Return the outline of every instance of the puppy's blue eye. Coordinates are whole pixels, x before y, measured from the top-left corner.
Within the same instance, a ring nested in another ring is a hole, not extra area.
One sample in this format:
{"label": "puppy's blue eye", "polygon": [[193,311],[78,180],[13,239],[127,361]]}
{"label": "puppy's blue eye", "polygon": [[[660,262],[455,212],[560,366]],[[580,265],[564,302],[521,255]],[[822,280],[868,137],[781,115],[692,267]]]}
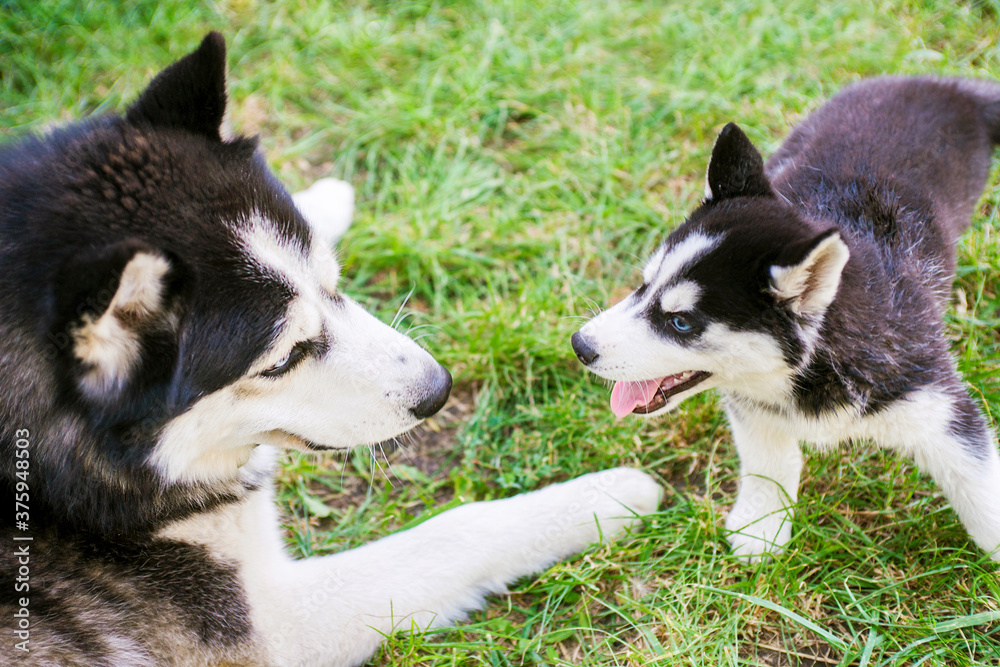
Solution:
{"label": "puppy's blue eye", "polygon": [[681,333],[688,333],[693,329],[693,325],[683,318],[683,317],[675,315],[669,320],[674,329]]}

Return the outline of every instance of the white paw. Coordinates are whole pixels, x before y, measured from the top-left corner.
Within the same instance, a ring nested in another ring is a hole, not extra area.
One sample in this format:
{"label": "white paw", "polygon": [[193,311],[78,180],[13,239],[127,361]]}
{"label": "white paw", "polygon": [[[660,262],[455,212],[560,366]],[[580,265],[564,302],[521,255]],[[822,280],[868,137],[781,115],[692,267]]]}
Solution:
{"label": "white paw", "polygon": [[583,505],[582,513],[591,520],[594,532],[592,541],[611,539],[640,523],[641,517],[656,511],[662,497],[662,488],[649,474],[633,468],[619,467],[585,475],[566,484],[575,486]]}
{"label": "white paw", "polygon": [[660,501],[661,489],[652,477],[638,470],[627,468],[616,468],[586,475],[532,492],[501,500],[464,505],[436,517],[414,530],[436,523],[439,527],[448,524],[447,532],[480,536],[472,540],[494,562],[487,575],[491,583],[485,586],[490,590],[500,590],[503,584],[524,575],[543,570],[557,560],[576,554],[594,543],[614,538],[640,522],[642,516],[655,511]]}
{"label": "white paw", "polygon": [[791,520],[786,510],[780,509],[750,523],[745,523],[738,512],[739,502],[727,518],[726,528],[729,532],[727,538],[736,556],[748,562],[756,562],[769,559],[782,553],[785,545],[791,538]]}
{"label": "white paw", "polygon": [[307,189],[292,195],[294,203],[316,234],[331,244],[338,240],[350,226],[354,210],[354,189],[349,183],[331,178],[325,178],[317,181]]}

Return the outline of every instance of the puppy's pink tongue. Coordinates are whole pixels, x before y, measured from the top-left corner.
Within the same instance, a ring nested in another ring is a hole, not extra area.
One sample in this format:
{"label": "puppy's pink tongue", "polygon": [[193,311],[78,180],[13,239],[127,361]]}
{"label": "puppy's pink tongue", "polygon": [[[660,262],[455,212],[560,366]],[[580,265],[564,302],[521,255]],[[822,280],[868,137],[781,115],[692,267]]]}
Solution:
{"label": "puppy's pink tongue", "polygon": [[663,378],[632,382],[615,382],[612,390],[610,403],[613,413],[620,418],[630,414],[636,406],[648,404],[653,398]]}

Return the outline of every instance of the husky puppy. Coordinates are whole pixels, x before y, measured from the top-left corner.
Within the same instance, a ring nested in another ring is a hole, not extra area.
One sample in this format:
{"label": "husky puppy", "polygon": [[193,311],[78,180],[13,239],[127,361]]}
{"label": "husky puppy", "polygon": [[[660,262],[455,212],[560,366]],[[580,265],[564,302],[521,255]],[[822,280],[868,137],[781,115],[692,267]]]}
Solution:
{"label": "husky puppy", "polygon": [[[366,660],[393,629],[448,624],[482,603],[483,596],[607,536],[617,535],[658,504],[659,488],[646,474],[628,468],[604,471],[512,498],[457,507],[406,531],[341,554],[295,561],[286,556],[271,488],[276,447],[318,452],[370,445],[405,432],[440,409],[449,395],[451,375],[416,343],[372,317],[338,290],[338,266],[324,235],[315,233],[268,169],[254,139],[220,136],[226,102],[224,41],[213,32],[197,50],[161,72],[124,115],[97,118],[0,150],[0,438],[3,497],[17,509],[3,513],[0,571],[3,636],[0,663],[38,665],[354,665]],[[325,186],[301,199],[328,230],[342,228],[353,201],[349,189]]]}
{"label": "husky puppy", "polygon": [[571,340],[578,359],[597,375],[615,381],[610,402],[615,415],[661,415],[688,398],[713,386],[721,390],[741,463],[739,494],[725,524],[736,554],[751,560],[780,552],[789,539],[802,466],[800,440],[828,448],[849,440],[869,439],[912,458],[940,484],[974,541],[996,559],[1000,545],[1000,459],[995,438],[956,371],[940,322],[953,277],[956,240],[968,225],[987,178],[993,146],[1000,141],[1000,85],[985,81],[927,78],[878,78],[849,86],[801,123],[767,164],[741,130],[731,123],[720,132],[709,162],[705,200],[664,242],[644,268],[640,288],[586,324]]}

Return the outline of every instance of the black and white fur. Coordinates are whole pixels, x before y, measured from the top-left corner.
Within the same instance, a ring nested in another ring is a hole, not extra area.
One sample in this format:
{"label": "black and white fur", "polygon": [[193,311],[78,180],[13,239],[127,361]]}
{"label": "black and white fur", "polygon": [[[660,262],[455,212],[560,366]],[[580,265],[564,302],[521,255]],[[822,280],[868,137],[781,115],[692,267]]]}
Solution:
{"label": "black and white fur", "polygon": [[612,404],[617,413],[661,414],[711,386],[721,390],[741,462],[739,494],[726,522],[734,552],[749,559],[780,551],[791,535],[792,507],[796,501],[802,464],[800,440],[827,447],[866,438],[911,457],[938,482],[977,544],[1000,560],[1000,464],[995,437],[957,372],[941,327],[955,267],[955,242],[967,226],[986,181],[994,145],[1000,141],[1000,85],[988,81],[927,78],[877,78],[850,86],[802,122],[766,164],[738,126],[729,124],[720,133],[708,166],[706,199],[667,239],[644,268],[642,285],[624,300],[587,323],[571,341],[579,358],[593,373],[616,382]]}
{"label": "black and white fur", "polygon": [[[341,450],[395,438],[438,410],[447,398],[452,381],[446,370],[413,341],[377,320],[338,290],[339,271],[328,240],[348,223],[354,198],[349,186],[329,181],[297,197],[303,212],[269,171],[253,139],[220,136],[226,102],[224,41],[214,32],[192,53],[163,71],[124,115],[92,119],[0,150],[0,438],[3,498],[13,506],[23,459],[30,462],[24,501],[31,507],[28,530],[18,528],[12,511],[3,513],[0,571],[3,664],[108,666],[242,664],[265,665],[354,665],[366,660],[393,629],[448,624],[482,603],[482,597],[602,538],[619,534],[658,503],[659,488],[645,473],[625,468],[596,473],[517,497],[456,507],[404,532],[340,554],[295,561],[286,555],[271,488],[276,449]],[[28,588],[15,588],[24,559],[15,549],[28,547]],[[14,614],[27,608],[27,626]]]}

